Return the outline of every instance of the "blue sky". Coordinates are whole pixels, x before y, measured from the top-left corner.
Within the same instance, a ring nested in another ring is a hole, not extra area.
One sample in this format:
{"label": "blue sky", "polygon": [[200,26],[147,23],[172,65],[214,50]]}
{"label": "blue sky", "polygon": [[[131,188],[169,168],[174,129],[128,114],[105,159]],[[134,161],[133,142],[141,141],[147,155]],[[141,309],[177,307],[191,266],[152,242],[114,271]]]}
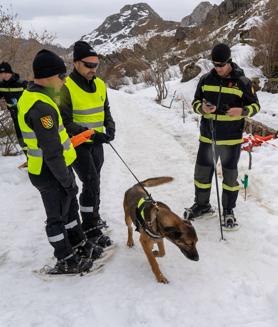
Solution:
{"label": "blue sky", "polygon": [[[72,2],[64,0],[49,0],[44,2],[36,0],[1,0],[1,4],[11,9],[13,12],[18,14],[19,19],[26,31],[32,29],[38,32],[46,30],[57,36],[55,42],[64,46],[68,46],[85,34],[89,33],[100,25],[104,21],[107,16],[118,13],[123,6],[129,4],[134,4],[140,2],[144,2],[150,5],[163,19],[179,21],[185,16],[191,13],[192,11],[201,1],[197,0],[185,1],[187,0],[173,0],[169,1],[155,0],[142,1],[122,0],[103,0],[99,1],[83,0]],[[223,0],[212,0],[211,4],[220,4]]]}

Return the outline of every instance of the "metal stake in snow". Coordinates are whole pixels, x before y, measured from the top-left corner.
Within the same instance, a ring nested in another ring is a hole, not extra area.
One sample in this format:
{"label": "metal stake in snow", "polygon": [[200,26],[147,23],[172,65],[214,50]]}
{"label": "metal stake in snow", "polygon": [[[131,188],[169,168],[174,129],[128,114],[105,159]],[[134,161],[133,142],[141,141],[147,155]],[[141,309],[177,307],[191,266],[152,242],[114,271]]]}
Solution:
{"label": "metal stake in snow", "polygon": [[166,106],[162,104],[161,105],[166,108],[170,109],[174,100],[176,92],[176,89],[174,92],[169,106]]}
{"label": "metal stake in snow", "polygon": [[245,202],[247,198],[247,194],[248,180],[248,175],[246,174],[245,173],[244,178],[245,179],[241,180],[243,184],[244,190],[245,195],[244,196]]}
{"label": "metal stake in snow", "polygon": [[183,120],[183,123],[185,123],[185,105],[184,101],[182,102],[183,106],[183,112],[182,116]]}

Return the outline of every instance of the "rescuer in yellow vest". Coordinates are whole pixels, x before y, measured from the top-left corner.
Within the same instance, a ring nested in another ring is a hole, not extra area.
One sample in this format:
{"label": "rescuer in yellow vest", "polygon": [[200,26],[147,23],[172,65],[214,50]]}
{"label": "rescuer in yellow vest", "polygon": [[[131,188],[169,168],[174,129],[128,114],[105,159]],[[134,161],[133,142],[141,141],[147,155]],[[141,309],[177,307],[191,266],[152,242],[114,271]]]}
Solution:
{"label": "rescuer in yellow vest", "polygon": [[106,247],[111,245],[111,241],[108,236],[104,235],[101,230],[106,224],[101,218],[99,213],[100,201],[100,173],[104,161],[103,144],[113,140],[115,133],[115,124],[111,114],[105,84],[96,74],[97,68],[99,64],[99,59],[97,54],[87,42],[79,41],[74,44],[73,52],[74,68],[72,73],[67,77],[66,82],[61,91],[61,101],[60,106],[64,124],[70,136],[76,135],[88,129],[94,129],[97,133],[92,136],[92,139],[81,145],[76,149],[77,158],[73,166],[82,183],[82,191],[80,195],[79,201],[82,218],[82,226],[88,238],[102,247]]}
{"label": "rescuer in yellow vest", "polygon": [[[78,211],[78,204],[76,196],[78,191],[71,165],[76,158],[76,154],[62,121],[60,112],[54,99],[65,81],[66,68],[62,59],[53,52],[46,50],[41,50],[35,57],[33,62],[34,80],[23,93],[18,103],[18,120],[24,141],[27,146],[28,170],[30,181],[40,192],[46,212],[46,232],[48,240],[54,249],[54,255],[57,259],[56,267],[47,272],[54,274],[78,273],[89,270],[92,266],[95,247],[88,241],[82,229]],[[96,250],[102,251],[102,247]]]}
{"label": "rescuer in yellow vest", "polygon": [[9,110],[14,126],[19,145],[20,145],[24,152],[26,153],[26,149],[20,129],[18,124],[17,111],[18,113],[17,107],[17,103],[24,90],[27,86],[27,81],[21,80],[19,74],[13,72],[11,65],[7,62],[2,62],[0,65],[0,99],[4,97],[6,104],[8,110]]}
{"label": "rescuer in yellow vest", "polygon": [[[222,194],[223,222],[223,228],[230,230],[236,230],[238,226],[233,210],[236,206],[236,203],[240,187],[237,180],[238,176],[238,163],[240,156],[243,130],[245,117],[252,117],[260,111],[260,107],[258,99],[250,81],[245,75],[242,69],[233,62],[231,56],[231,51],[228,45],[219,42],[212,50],[211,55],[213,69],[201,77],[197,87],[192,105],[194,112],[202,116],[200,127],[199,147],[195,167],[194,177],[195,193],[195,202],[190,208],[185,209],[184,216],[187,219],[193,219],[207,214],[211,214],[213,210],[209,202],[210,198],[212,178],[214,171],[213,156],[216,161],[220,159],[223,173]],[[215,144],[215,155],[213,152],[212,143]]]}

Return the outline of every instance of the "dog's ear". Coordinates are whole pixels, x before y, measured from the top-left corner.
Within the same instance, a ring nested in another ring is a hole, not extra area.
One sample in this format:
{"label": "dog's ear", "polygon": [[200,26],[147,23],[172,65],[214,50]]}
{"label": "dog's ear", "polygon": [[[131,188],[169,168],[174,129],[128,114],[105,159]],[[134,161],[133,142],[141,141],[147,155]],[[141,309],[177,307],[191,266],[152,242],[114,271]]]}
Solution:
{"label": "dog's ear", "polygon": [[174,227],[165,227],[164,229],[165,235],[172,239],[178,239],[182,236],[182,232],[181,232]]}

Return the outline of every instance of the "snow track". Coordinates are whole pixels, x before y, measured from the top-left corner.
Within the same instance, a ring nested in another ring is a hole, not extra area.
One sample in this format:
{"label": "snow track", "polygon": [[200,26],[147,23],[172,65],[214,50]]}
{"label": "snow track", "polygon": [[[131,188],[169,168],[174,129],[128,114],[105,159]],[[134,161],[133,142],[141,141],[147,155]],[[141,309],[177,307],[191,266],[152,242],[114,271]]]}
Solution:
{"label": "snow track", "polygon": [[[174,245],[166,241],[166,256],[158,260],[162,271],[170,281],[170,285],[161,285],[156,282],[138,240],[139,233],[135,233],[135,248],[129,249],[126,245],[127,235],[122,206],[124,192],[136,182],[109,145],[105,145],[106,157],[101,180],[102,195],[101,210],[112,230],[111,238],[119,245],[114,258],[106,264],[102,273],[82,278],[61,278],[48,283],[33,277],[32,271],[46,263],[52,255],[44,230],[44,210],[38,193],[31,185],[26,174],[16,169],[19,158],[0,158],[1,174],[0,180],[1,192],[0,201],[1,211],[0,228],[1,232],[0,255],[0,326],[11,327],[16,326],[25,327],[30,326],[77,327],[84,326],[105,327],[118,326],[125,327],[154,326],[167,327],[171,326],[202,327],[277,327],[278,269],[278,224],[274,197],[268,199],[276,215],[269,212],[250,195],[246,203],[240,195],[236,211],[241,227],[236,233],[225,233],[226,241],[220,241],[219,223],[218,218],[193,222],[199,238],[198,246],[200,262],[188,261]],[[191,205],[194,197],[193,176],[195,157],[198,145],[198,130],[195,122],[189,118],[184,125],[177,111],[163,108],[151,101],[152,94],[150,89],[141,91],[134,95],[109,90],[111,108],[116,124],[116,138],[113,145],[140,180],[157,176],[169,175],[175,178],[172,183],[149,189],[154,199],[167,203],[180,216],[185,206]],[[211,201],[216,204],[215,191]],[[263,176],[258,175],[258,179],[263,183]],[[243,161],[242,169],[246,166]],[[263,163],[263,158],[258,162]]]}

